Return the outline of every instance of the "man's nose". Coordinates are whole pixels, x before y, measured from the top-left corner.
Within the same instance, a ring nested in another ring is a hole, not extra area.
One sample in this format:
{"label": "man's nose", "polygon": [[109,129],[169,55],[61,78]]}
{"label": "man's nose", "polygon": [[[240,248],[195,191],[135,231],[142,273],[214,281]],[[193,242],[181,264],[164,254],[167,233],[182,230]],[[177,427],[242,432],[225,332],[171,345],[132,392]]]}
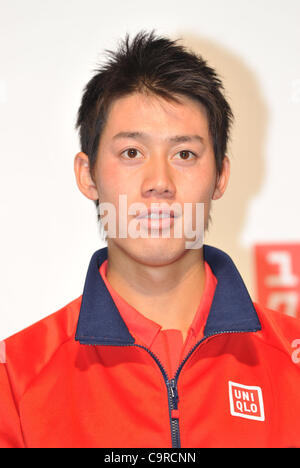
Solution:
{"label": "man's nose", "polygon": [[151,158],[145,166],[145,172],[143,181],[142,186],[142,195],[147,198],[153,197],[160,198],[158,197],[167,198],[174,198],[176,192],[176,188],[174,182],[172,174],[172,169],[167,159],[160,154],[157,154],[155,157]]}

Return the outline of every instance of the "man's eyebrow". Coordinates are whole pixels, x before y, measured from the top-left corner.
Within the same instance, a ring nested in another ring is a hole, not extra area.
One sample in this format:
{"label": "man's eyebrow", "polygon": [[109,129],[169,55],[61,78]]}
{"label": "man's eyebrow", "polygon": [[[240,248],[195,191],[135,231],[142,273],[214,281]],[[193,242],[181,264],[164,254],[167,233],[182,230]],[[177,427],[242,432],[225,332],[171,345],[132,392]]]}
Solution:
{"label": "man's eyebrow", "polygon": [[[199,135],[195,134],[191,135],[176,135],[169,138],[167,140],[171,142],[180,143],[195,141],[199,141],[202,143],[204,142],[204,138]],[[125,131],[117,133],[115,136],[114,134],[113,140],[125,138],[140,139],[149,139],[150,135],[147,134],[143,132],[137,132],[139,131],[130,132]]]}
{"label": "man's eyebrow", "polygon": [[124,132],[120,132],[115,135],[114,134],[113,140],[124,138],[138,138],[142,139],[148,136],[144,133],[135,131],[136,132],[132,132],[122,131]]}
{"label": "man's eyebrow", "polygon": [[177,135],[169,139],[170,141],[178,143],[184,142],[188,142],[196,140],[196,141],[200,141],[202,144],[204,140],[204,138],[199,135],[195,134],[197,135]]}

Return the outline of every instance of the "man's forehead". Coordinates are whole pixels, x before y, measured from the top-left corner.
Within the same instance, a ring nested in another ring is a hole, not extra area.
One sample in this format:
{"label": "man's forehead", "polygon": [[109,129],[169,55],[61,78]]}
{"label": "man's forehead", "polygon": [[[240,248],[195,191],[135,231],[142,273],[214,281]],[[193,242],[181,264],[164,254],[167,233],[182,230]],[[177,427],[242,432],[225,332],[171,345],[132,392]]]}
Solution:
{"label": "man's forehead", "polygon": [[[106,115],[104,131],[109,132],[109,138],[114,142],[119,140],[131,138],[145,141],[160,135],[160,139],[167,140],[171,143],[194,142],[202,143],[208,135],[208,122],[206,110],[200,102],[182,96],[180,102],[170,101],[156,95],[144,95],[140,93],[134,93],[115,99],[111,104]],[[151,135],[154,128],[155,128],[155,135]],[[155,107],[157,102],[160,107]]]}
{"label": "man's forehead", "polygon": [[132,114],[135,109],[138,115],[143,111],[162,110],[166,113],[172,115],[172,113],[182,113],[184,107],[186,110],[194,112],[201,112],[199,113],[207,118],[207,112],[206,108],[202,102],[192,97],[176,94],[171,95],[167,98],[154,93],[135,92],[117,97],[112,100],[108,106],[106,114],[108,118],[110,114],[116,115],[123,110],[130,109]]}

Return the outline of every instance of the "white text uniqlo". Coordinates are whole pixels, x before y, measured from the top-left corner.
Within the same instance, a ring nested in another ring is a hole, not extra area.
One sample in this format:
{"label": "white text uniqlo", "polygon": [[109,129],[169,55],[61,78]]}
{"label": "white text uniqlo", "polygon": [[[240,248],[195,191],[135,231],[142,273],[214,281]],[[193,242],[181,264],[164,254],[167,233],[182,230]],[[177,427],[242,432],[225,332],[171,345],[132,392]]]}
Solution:
{"label": "white text uniqlo", "polygon": [[229,390],[230,412],[232,416],[233,416],[260,421],[264,421],[265,419],[263,399],[262,392],[261,388],[257,386],[248,386],[233,382],[229,380]]}

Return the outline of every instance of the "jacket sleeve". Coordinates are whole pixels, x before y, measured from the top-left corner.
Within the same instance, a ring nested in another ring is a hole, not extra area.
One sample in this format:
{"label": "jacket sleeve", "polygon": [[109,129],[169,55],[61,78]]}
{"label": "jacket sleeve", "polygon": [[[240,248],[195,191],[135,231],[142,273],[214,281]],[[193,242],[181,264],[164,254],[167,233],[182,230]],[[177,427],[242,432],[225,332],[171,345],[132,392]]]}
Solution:
{"label": "jacket sleeve", "polygon": [[19,415],[15,403],[7,370],[5,363],[0,363],[0,448],[25,448],[21,427]]}

